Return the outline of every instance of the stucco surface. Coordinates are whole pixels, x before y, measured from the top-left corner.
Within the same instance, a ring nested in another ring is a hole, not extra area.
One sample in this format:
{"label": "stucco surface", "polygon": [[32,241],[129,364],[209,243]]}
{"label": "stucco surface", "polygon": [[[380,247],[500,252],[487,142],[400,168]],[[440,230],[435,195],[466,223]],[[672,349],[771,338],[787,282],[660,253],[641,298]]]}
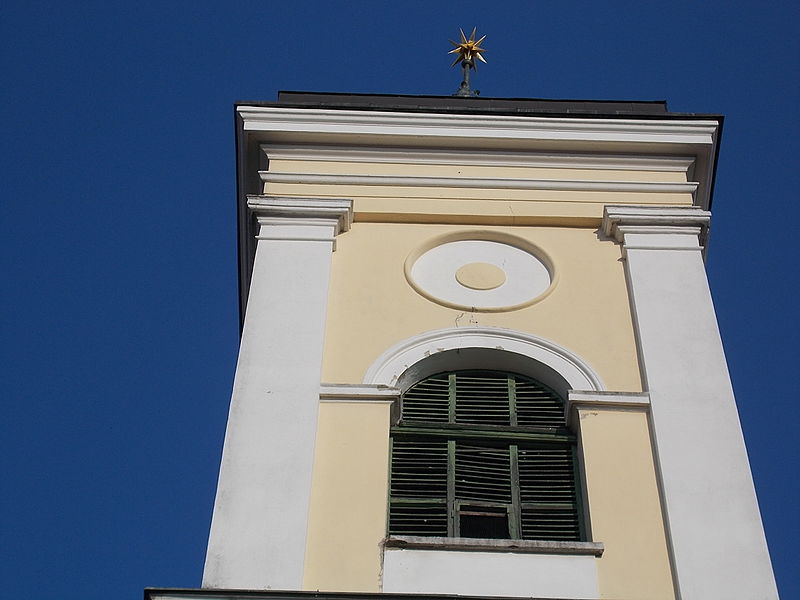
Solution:
{"label": "stucco surface", "polygon": [[362,402],[344,402],[321,403],[320,407],[303,582],[303,589],[332,591],[343,590],[358,592],[379,591],[381,567],[381,543],[386,533],[386,518],[389,448],[388,432],[390,408],[388,403]]}
{"label": "stucco surface", "polygon": [[[495,227],[490,230],[476,226],[421,224],[355,223],[350,231],[338,237],[331,276],[322,380],[328,383],[360,383],[372,362],[388,348],[400,341],[427,331],[464,326],[500,327],[531,333],[550,340],[574,352],[590,364],[611,390],[640,391],[641,387],[628,299],[619,246],[611,241],[600,241],[594,229],[558,227]],[[425,298],[412,288],[404,275],[404,263],[409,255],[438,237],[464,231],[478,240],[499,232],[517,238],[540,249],[553,264],[555,280],[551,291],[534,304],[514,311],[488,314],[447,308]]]}
{"label": "stucco surface", "polygon": [[[352,198],[354,202],[355,220],[360,221],[389,221],[408,220],[432,222],[486,222],[485,218],[514,219],[521,223],[540,223],[547,219],[590,219],[599,224],[605,204],[632,204],[693,205],[692,193],[687,191],[660,191],[637,189],[637,184],[686,184],[686,171],[559,168],[511,166],[421,164],[417,162],[364,162],[270,159],[267,179],[272,175],[287,177],[291,180],[265,181],[262,193],[283,196]],[[495,184],[478,187],[467,185],[422,185],[412,182],[413,177],[459,179],[465,184],[467,179],[495,180]],[[358,181],[313,181],[318,176],[344,177],[353,176],[369,178]],[[552,182],[565,182],[565,189],[538,189],[537,185],[548,187]],[[583,189],[592,182],[601,182],[607,189]],[[390,183],[380,178],[408,177],[412,179]],[[516,189],[516,184],[525,185],[527,181],[534,189]],[[573,182],[578,189],[570,189],[569,182]]]}
{"label": "stucco surface", "polygon": [[365,162],[270,159],[269,171],[274,172],[330,174],[342,174],[365,173],[376,175],[407,175],[412,174],[416,176],[509,178],[557,180],[570,179],[593,181],[655,181],[686,182],[686,174],[681,172],[609,169],[550,168],[523,166],[456,165],[406,163],[375,163]]}
{"label": "stucco surface", "polygon": [[592,539],[604,543],[605,552],[598,562],[598,578],[603,598],[622,600],[671,600],[675,597],[648,427],[647,414],[642,410],[580,408],[578,412],[585,478],[586,494],[590,508]]}

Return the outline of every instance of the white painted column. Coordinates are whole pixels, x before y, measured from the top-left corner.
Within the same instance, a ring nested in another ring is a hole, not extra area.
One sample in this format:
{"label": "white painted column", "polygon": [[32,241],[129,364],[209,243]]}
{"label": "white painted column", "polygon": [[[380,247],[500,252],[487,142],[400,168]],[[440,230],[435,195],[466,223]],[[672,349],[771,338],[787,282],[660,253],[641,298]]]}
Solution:
{"label": "white painted column", "polygon": [[257,217],[260,229],[234,384],[203,580],[205,588],[276,589],[301,590],[318,411],[321,364],[331,259],[337,233],[348,230],[353,214],[350,200],[261,197],[248,197],[248,205]]}
{"label": "white painted column", "polygon": [[652,426],[675,579],[680,600],[749,599],[775,599],[777,594],[742,433],[703,262],[701,241],[711,214],[695,207],[636,207],[608,206],[604,216],[603,231],[622,242],[643,374],[651,405]]}

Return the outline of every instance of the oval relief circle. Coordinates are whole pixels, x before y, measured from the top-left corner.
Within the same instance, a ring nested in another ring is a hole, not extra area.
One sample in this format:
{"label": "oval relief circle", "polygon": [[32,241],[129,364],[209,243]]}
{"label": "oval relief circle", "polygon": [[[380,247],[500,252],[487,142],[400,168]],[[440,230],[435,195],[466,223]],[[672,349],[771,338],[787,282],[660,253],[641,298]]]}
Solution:
{"label": "oval relief circle", "polygon": [[436,240],[410,255],[406,262],[406,277],[414,289],[427,298],[445,306],[467,310],[494,312],[513,310],[527,305],[545,296],[553,286],[554,281],[552,263],[545,255],[531,244],[508,236],[491,235],[490,240],[474,234],[469,236],[465,233]]}
{"label": "oval relief circle", "polygon": [[494,289],[505,283],[506,279],[505,272],[500,268],[492,264],[486,263],[470,263],[461,267],[456,271],[455,276],[456,280],[462,285],[468,288],[478,290],[487,290]]}

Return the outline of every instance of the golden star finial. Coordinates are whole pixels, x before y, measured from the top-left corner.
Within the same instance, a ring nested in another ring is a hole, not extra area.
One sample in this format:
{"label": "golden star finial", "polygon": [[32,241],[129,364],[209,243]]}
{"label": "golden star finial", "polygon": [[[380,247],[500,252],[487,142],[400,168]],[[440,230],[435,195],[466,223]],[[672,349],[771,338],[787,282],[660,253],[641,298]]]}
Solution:
{"label": "golden star finial", "polygon": [[460,31],[461,42],[459,43],[449,39],[454,48],[447,53],[458,55],[450,67],[454,66],[460,62],[465,63],[470,69],[475,69],[475,58],[485,63],[487,62],[481,54],[487,50],[479,46],[486,37],[485,35],[476,41],[476,28],[474,28],[468,39],[461,28]]}

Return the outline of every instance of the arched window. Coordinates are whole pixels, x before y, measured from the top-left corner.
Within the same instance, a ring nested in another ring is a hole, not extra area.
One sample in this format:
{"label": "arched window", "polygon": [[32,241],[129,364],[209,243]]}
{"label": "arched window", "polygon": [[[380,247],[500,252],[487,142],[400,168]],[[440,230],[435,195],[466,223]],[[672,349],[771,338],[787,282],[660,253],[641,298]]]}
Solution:
{"label": "arched window", "polygon": [[579,505],[574,436],[566,428],[563,400],[551,389],[541,383],[518,374],[484,370],[465,370],[437,374],[426,378],[409,388],[402,398],[400,422],[392,428],[392,453],[389,520],[389,535],[549,540],[571,541],[583,539],[582,512]]}

